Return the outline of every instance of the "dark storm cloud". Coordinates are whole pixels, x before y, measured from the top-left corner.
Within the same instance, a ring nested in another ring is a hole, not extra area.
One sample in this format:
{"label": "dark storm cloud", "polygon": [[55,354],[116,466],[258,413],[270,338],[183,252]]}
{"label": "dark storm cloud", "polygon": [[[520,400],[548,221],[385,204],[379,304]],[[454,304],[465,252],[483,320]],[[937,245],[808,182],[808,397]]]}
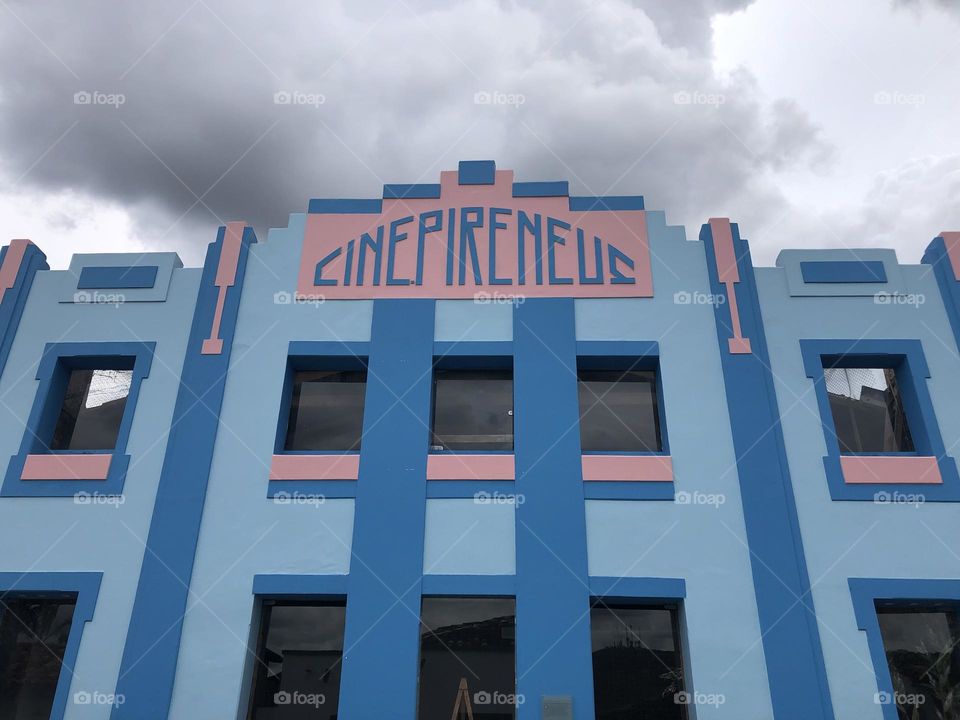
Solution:
{"label": "dark storm cloud", "polygon": [[[670,222],[698,224],[709,216],[749,207],[754,218],[776,215],[784,201],[767,174],[785,165],[812,162],[824,156],[816,131],[795,105],[764,102],[748,77],[736,76],[722,85],[713,76],[709,55],[709,16],[749,4],[732,0],[575,2],[540,7],[480,1],[438,4],[376,3],[288,3],[250,4],[198,0],[179,3],[12,3],[0,28],[0,161],[9,183],[44,191],[75,190],[124,205],[157,236],[209,241],[219,220],[245,219],[258,227],[285,226],[289,212],[303,212],[310,196],[373,196],[384,182],[427,182],[465,158],[495,158],[501,167],[514,167],[523,179],[568,179],[578,193],[632,192],[646,194],[649,207],[667,209]],[[92,93],[89,104],[75,104],[75,93]]]}

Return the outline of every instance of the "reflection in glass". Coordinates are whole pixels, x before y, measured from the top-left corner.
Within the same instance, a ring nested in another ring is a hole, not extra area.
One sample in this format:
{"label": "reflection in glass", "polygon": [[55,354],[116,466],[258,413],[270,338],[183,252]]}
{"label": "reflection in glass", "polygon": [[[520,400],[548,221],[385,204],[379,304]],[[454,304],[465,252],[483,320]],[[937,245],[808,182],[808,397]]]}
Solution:
{"label": "reflection in glass", "polygon": [[86,369],[75,369],[70,372],[63,401],[49,448],[53,450],[111,450],[115,448],[117,438],[132,380],[132,370]]}
{"label": "reflection in glass", "polygon": [[581,445],[582,451],[658,452],[662,450],[657,401],[656,372],[641,370],[619,371],[595,370],[579,370],[578,376]]}
{"label": "reflection in glass", "polygon": [[960,652],[956,651],[960,638],[960,626],[956,608],[902,607],[878,607],[878,618],[886,657],[894,689],[894,696],[886,699],[896,704],[900,718],[907,720],[960,720]]}
{"label": "reflection in glass", "polygon": [[593,657],[595,716],[597,720],[681,720],[686,718],[682,662],[679,643],[676,608],[667,606],[651,607],[630,607],[608,606],[598,602],[591,610],[591,630]]}
{"label": "reflection in glass", "polygon": [[472,450],[513,451],[513,379],[511,370],[464,371],[436,369],[434,376],[434,395],[432,445],[434,450],[468,451]]}
{"label": "reflection in glass", "polygon": [[515,669],[515,601],[511,598],[424,598],[422,603],[418,703],[417,720],[446,720],[466,718],[471,714],[477,720],[513,720],[515,713],[516,674]]}
{"label": "reflection in glass", "polygon": [[44,720],[50,716],[75,607],[75,599],[43,599],[5,596],[0,603],[0,720]]}
{"label": "reflection in glass", "polygon": [[344,602],[278,603],[265,603],[262,611],[260,639],[257,652],[250,720],[335,720],[337,715],[343,648],[345,606]]}
{"label": "reflection in glass", "polygon": [[360,449],[361,443],[366,376],[366,370],[353,371],[311,371],[295,372],[293,380],[293,388],[285,446],[285,450],[320,451],[356,451]]}
{"label": "reflection in glass", "polygon": [[827,368],[823,371],[838,441],[841,451],[846,453],[869,452],[908,452],[914,449],[894,369],[856,368]]}

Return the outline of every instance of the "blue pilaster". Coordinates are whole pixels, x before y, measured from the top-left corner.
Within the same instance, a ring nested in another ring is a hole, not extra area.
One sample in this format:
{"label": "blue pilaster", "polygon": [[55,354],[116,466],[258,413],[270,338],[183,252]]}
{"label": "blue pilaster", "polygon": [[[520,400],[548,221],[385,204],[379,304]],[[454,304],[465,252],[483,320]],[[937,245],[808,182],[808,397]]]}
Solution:
{"label": "blue pilaster", "polygon": [[518,720],[539,720],[543,695],[571,695],[576,719],[590,720],[594,717],[585,508],[581,472],[574,308],[573,299],[529,299],[516,306],[514,317],[515,407],[517,492],[523,499],[516,509],[517,665],[517,692],[527,699],[518,709]]}
{"label": "blue pilaster", "polygon": [[954,272],[943,236],[938,236],[929,244],[922,258],[922,262],[931,266],[942,296],[943,303],[952,329],[957,347],[960,348],[960,284]]}
{"label": "blue pilaster", "polygon": [[[236,256],[225,242],[226,229],[221,226],[217,240],[208,247],[170,431],[116,690],[126,701],[111,712],[112,720],[166,720],[169,712],[183,624],[216,437],[249,248],[257,240],[251,228],[243,228]],[[204,353],[212,327],[218,327],[222,348],[217,352]],[[218,326],[215,320],[220,293],[225,294]]]}
{"label": "blue pilaster", "polygon": [[[4,289],[0,303],[0,376],[4,370],[36,272],[48,269],[45,254],[36,246],[29,242],[24,249],[12,287]],[[12,262],[12,253],[13,244],[0,248],[0,268],[3,268],[5,263]]]}
{"label": "blue pilaster", "polygon": [[[703,225],[700,237],[705,246],[712,293],[724,301],[714,303],[724,382],[735,452],[761,632],[775,720],[829,720],[834,718],[795,504],[752,263],[747,243],[739,237],[737,224],[728,225],[732,238],[732,249],[717,249],[723,239],[715,238],[710,225]],[[739,329],[750,345],[747,352],[734,353],[730,338],[737,335],[737,325],[731,316],[732,300],[739,312]],[[724,259],[731,255],[735,260],[736,280]],[[728,297],[728,287],[732,288],[735,298]]]}
{"label": "blue pilaster", "polygon": [[377,718],[381,720],[414,720],[416,705],[426,491],[426,464],[428,452],[434,329],[434,300],[378,300],[374,302],[360,465],[357,489],[344,644],[345,649],[338,716],[344,718]]}

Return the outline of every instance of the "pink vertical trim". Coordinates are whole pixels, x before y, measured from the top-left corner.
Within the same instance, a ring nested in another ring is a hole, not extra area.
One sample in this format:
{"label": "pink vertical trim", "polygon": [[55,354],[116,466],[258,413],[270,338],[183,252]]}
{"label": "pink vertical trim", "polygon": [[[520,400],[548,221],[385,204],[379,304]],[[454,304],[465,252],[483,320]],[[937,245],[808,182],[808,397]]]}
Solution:
{"label": "pink vertical trim", "polygon": [[427,464],[427,480],[515,480],[515,469],[514,456],[510,454],[429,454]]}
{"label": "pink vertical trim", "polygon": [[673,482],[672,458],[668,456],[594,455],[583,455],[581,460],[583,481],[620,481]]}
{"label": "pink vertical trim", "polygon": [[843,477],[846,484],[943,484],[936,456],[861,456],[841,455],[840,460]]}
{"label": "pink vertical trim", "polygon": [[269,476],[270,480],[357,480],[359,473],[359,454],[330,455],[324,454],[308,455],[273,455]]}
{"label": "pink vertical trim", "polygon": [[29,454],[26,458],[20,479],[29,481],[58,480],[106,480],[112,459],[112,454]]}
{"label": "pink vertical trim", "polygon": [[946,251],[950,261],[954,275],[954,279],[960,281],[960,232],[956,231],[944,231],[939,234],[944,240]]}
{"label": "pink vertical trim", "polygon": [[201,354],[221,354],[223,346],[223,341],[219,336],[227,290],[235,284],[243,233],[246,226],[245,222],[232,222],[227,224],[222,245],[214,284],[218,289],[218,297],[211,329],[210,337],[204,340],[202,345]]}
{"label": "pink vertical trim", "polygon": [[15,239],[11,241],[4,258],[4,262],[0,268],[0,302],[2,302],[6,290],[12,289],[15,284],[25,253],[27,246],[32,244],[30,240],[24,239]]}
{"label": "pink vertical trim", "polygon": [[731,224],[729,218],[711,218],[709,222],[714,243],[714,251],[718,280],[725,285],[733,335],[728,341],[728,349],[731,354],[751,354],[750,340],[742,336],[738,304],[735,288],[735,284],[740,282],[739,271],[733,241]]}

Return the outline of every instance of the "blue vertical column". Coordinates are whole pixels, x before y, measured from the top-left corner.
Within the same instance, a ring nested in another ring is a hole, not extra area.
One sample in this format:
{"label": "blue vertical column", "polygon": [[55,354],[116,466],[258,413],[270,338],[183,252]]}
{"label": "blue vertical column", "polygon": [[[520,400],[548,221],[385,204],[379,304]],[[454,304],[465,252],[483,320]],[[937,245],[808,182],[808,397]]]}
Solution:
{"label": "blue vertical column", "polygon": [[389,720],[413,720],[416,711],[422,574],[434,330],[434,300],[376,300],[374,304],[360,462],[356,499],[344,644],[345,654],[342,671],[338,717]]}
{"label": "blue vertical column", "polygon": [[27,240],[13,240],[10,245],[0,248],[0,374],[2,374],[16,334],[36,272],[48,269],[44,253],[35,245]]}
{"label": "blue vertical column", "polygon": [[169,712],[183,624],[223,398],[249,248],[257,240],[252,229],[237,222],[220,228],[217,240],[208,247],[162,469],[117,684],[117,693],[124,696],[125,702],[114,707],[112,720],[166,720]]}
{"label": "blue vertical column", "polygon": [[585,511],[580,451],[574,300],[568,299],[529,299],[517,305],[514,314],[514,348],[516,491],[524,500],[516,508],[517,666],[517,692],[525,696],[525,703],[518,707],[518,720],[540,720],[542,696],[571,696],[576,719],[593,720],[594,714]]}
{"label": "blue vertical column", "polygon": [[958,348],[960,348],[960,232],[943,232],[930,243],[923,256],[922,263],[931,265]]}
{"label": "blue vertical column", "polygon": [[737,226],[724,219],[713,219],[701,231],[700,239],[704,242],[713,294],[724,301],[714,303],[723,374],[741,493],[746,536],[749,549],[761,634],[775,720],[826,720],[834,718],[798,520],[752,262],[747,243],[740,238]]}

